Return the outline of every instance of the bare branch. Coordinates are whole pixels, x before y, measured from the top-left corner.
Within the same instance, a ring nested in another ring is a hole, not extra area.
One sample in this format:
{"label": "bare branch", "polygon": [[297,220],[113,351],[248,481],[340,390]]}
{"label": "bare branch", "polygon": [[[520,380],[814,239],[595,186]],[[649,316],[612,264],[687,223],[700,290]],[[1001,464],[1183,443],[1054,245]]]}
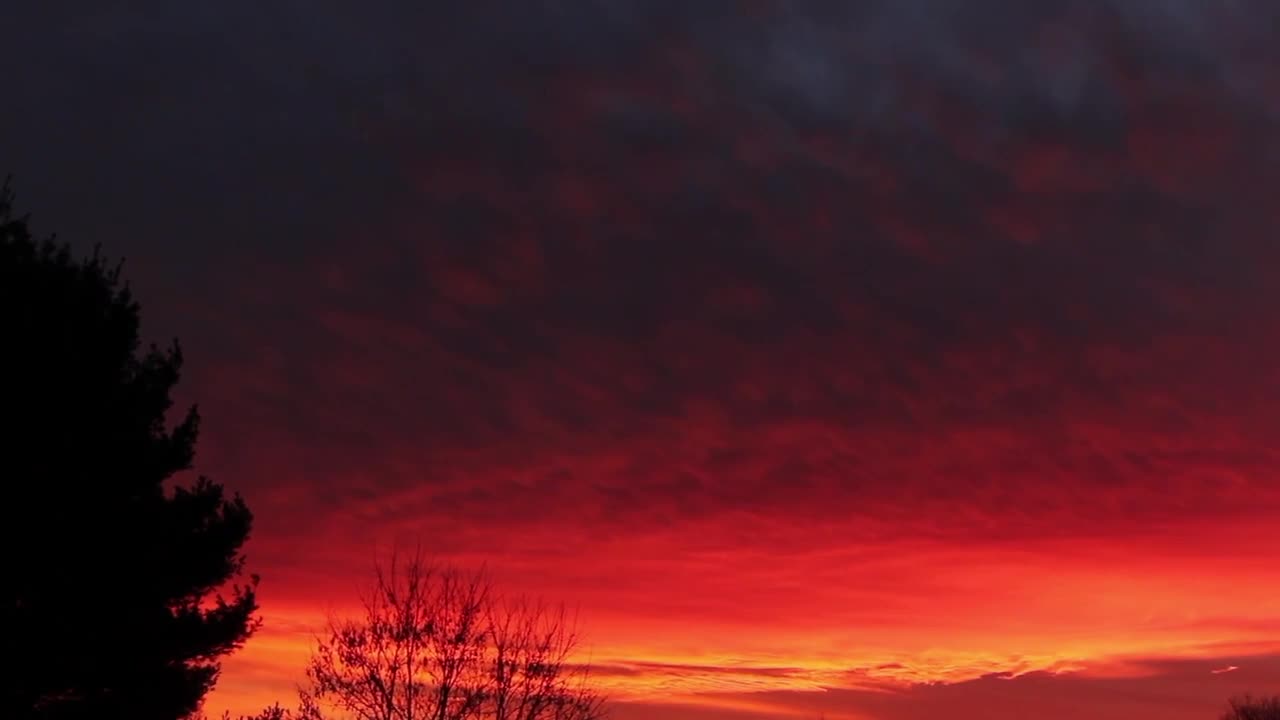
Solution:
{"label": "bare branch", "polygon": [[1230,699],[1228,709],[1222,716],[1222,720],[1280,720],[1280,696],[1264,697],[1253,697],[1248,694]]}
{"label": "bare branch", "polygon": [[495,593],[485,572],[469,573],[429,565],[418,552],[404,562],[394,553],[386,563],[375,563],[373,588],[362,597],[363,616],[355,621],[331,618],[326,637],[319,640],[308,669],[309,686],[299,692],[312,720],[319,720],[323,706],[353,715],[358,720],[594,720],[602,716],[603,699],[588,689],[586,668],[568,662],[577,642],[576,627],[562,606],[553,607],[523,598],[505,599]]}

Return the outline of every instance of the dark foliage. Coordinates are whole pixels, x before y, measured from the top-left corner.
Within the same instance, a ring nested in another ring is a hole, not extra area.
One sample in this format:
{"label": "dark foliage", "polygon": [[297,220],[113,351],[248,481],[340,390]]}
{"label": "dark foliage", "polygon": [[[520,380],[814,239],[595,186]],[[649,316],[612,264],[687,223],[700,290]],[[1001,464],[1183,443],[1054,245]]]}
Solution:
{"label": "dark foliage", "polygon": [[1248,695],[1230,699],[1228,706],[1228,710],[1221,716],[1221,720],[1280,720],[1280,696],[1264,697],[1255,697]]}
{"label": "dark foliage", "polygon": [[[241,715],[237,718],[233,717],[230,712],[224,712],[220,720],[295,720],[293,719],[303,720],[302,714],[295,714],[276,703],[253,715]],[[208,720],[202,716],[197,720]]]}
{"label": "dark foliage", "polygon": [[139,349],[139,310],[118,272],[98,255],[80,260],[52,240],[33,240],[25,218],[14,216],[7,183],[0,194],[0,470],[6,496],[0,507],[7,563],[0,588],[0,628],[7,668],[0,676],[0,717],[11,719],[128,718],[132,720],[173,719],[193,713],[217,676],[219,658],[241,645],[257,626],[254,577],[219,594],[220,589],[240,578],[252,516],[240,497],[227,498],[221,486],[201,477],[189,487],[167,487],[166,482],[192,465],[199,418],[193,407],[170,429],[165,420],[183,360],[179,347]]}

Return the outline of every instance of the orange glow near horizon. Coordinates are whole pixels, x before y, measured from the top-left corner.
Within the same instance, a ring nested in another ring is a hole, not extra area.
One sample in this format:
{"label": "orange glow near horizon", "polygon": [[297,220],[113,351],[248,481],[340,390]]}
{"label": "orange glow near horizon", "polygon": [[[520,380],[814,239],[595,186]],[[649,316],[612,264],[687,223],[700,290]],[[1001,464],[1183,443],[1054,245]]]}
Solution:
{"label": "orange glow near horizon", "polygon": [[[1280,582],[1280,566],[1268,565],[1265,558],[1280,550],[1280,539],[1263,523],[1215,528],[1189,522],[1180,533],[1104,544],[1074,541],[964,546],[905,541],[872,547],[715,555],[714,568],[673,535],[622,541],[579,558],[573,565],[520,570],[521,557],[491,561],[490,568],[508,589],[562,599],[578,608],[585,639],[578,658],[597,666],[596,684],[620,704],[624,717],[641,717],[647,703],[672,703],[710,710],[785,716],[793,711],[770,694],[823,693],[833,688],[909,694],[917,687],[963,684],[1002,674],[1010,683],[1027,674],[1121,680],[1158,676],[1161,661],[1206,662],[1228,696],[1235,683],[1225,658],[1249,666],[1249,658],[1280,656],[1280,606],[1273,599]],[[222,679],[206,708],[246,713],[277,701],[289,705],[325,611],[323,606],[268,583],[263,589],[266,626],[242,652],[226,663]],[[366,574],[354,565],[316,582],[333,582],[329,610],[342,615]],[[1246,542],[1252,556],[1223,553]],[[1259,545],[1259,537],[1271,538],[1272,546]]]}

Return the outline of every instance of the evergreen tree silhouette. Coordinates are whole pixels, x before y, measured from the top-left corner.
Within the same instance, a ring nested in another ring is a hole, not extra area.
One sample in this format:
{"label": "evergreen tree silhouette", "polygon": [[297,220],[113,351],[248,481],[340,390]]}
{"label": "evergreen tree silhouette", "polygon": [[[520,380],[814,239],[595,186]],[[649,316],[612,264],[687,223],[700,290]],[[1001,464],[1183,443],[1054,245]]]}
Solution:
{"label": "evergreen tree silhouette", "polygon": [[5,495],[0,507],[6,564],[0,578],[0,639],[7,667],[0,675],[0,718],[170,720],[192,714],[217,677],[220,658],[240,646],[258,626],[254,576],[237,585],[245,561],[241,551],[253,519],[244,502],[203,476],[188,487],[166,488],[166,481],[192,465],[199,418],[193,407],[170,429],[165,420],[183,361],[179,347],[139,349],[139,308],[120,278],[119,266],[110,267],[96,251],[89,259],[75,259],[65,245],[32,238],[26,218],[13,214],[13,195],[6,180],[0,192],[0,471]]}

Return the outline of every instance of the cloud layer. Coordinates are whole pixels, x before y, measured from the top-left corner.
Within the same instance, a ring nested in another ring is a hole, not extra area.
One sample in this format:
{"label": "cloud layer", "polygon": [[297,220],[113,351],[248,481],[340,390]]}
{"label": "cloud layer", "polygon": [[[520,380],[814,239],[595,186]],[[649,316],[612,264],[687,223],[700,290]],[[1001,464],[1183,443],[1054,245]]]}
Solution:
{"label": "cloud layer", "polygon": [[1141,694],[1155,686],[1216,703],[1234,672],[1182,686],[1191,665],[1160,665],[1143,680],[1076,680],[1035,674],[1173,656],[1226,668],[1251,643],[1276,641],[1278,470],[1280,247],[1275,241],[1277,54],[1266,31],[1279,12],[1261,3],[975,2],[686,3],[595,0],[571,5],[386,3],[358,11],[333,2],[224,3],[204,11],[152,3],[25,8],[0,60],[21,69],[6,94],[21,111],[0,117],[0,150],[39,229],[125,256],[154,335],[181,335],[192,361],[185,390],[207,415],[201,470],[243,492],[260,518],[251,558],[263,576],[268,630],[227,668],[219,697],[287,695],[313,620],[327,603],[346,603],[375,543],[421,538],[445,559],[490,563],[510,586],[580,603],[609,681],[624,698],[700,697],[690,717],[762,707],[911,719],[936,702],[998,708],[1080,687],[1152,716],[1173,706]]}

